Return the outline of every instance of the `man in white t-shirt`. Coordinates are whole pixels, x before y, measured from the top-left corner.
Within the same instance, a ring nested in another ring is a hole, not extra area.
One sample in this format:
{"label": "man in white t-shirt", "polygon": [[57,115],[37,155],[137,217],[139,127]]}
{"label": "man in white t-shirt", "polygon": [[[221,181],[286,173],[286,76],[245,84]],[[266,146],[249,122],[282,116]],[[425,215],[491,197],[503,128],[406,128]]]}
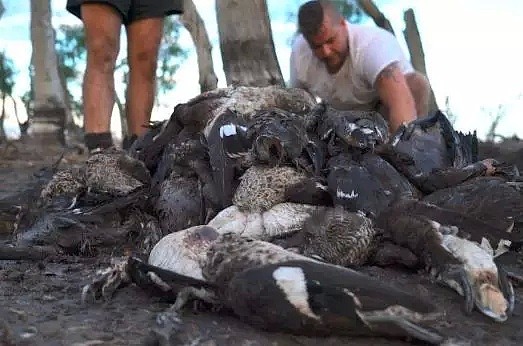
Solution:
{"label": "man in white t-shirt", "polygon": [[430,88],[426,77],[415,71],[405,56],[395,37],[387,31],[377,27],[349,24],[335,8],[330,1],[319,0],[306,3],[299,8],[298,21],[300,34],[293,43],[290,64],[290,86],[305,89],[337,109],[378,110],[387,118],[391,131],[395,131],[402,123],[407,123],[419,116],[427,116]]}

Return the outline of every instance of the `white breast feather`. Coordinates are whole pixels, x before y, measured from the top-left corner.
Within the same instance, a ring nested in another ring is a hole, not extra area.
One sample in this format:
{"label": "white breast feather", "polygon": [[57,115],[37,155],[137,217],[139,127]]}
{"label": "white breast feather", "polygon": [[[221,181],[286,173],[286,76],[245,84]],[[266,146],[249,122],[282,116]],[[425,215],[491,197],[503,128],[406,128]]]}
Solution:
{"label": "white breast feather", "polygon": [[204,280],[200,264],[201,259],[206,256],[206,252],[210,244],[198,244],[198,246],[191,247],[187,246],[185,239],[190,233],[200,226],[196,226],[177,232],[169,234],[161,239],[153,248],[149,256],[148,263],[152,265],[184,275],[192,277],[197,279]]}
{"label": "white breast feather", "polygon": [[491,255],[474,242],[452,235],[442,235],[442,242],[443,246],[463,263],[464,263],[466,271],[469,273],[473,271],[484,270],[488,270],[497,275],[497,268]]}

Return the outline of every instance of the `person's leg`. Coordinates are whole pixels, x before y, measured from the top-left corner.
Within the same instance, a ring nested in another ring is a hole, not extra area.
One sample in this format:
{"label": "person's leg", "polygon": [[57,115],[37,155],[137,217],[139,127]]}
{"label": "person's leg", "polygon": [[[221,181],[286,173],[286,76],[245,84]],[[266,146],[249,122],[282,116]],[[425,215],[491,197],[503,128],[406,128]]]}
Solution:
{"label": "person's leg", "polygon": [[409,87],[414,98],[416,106],[417,116],[419,117],[423,117],[428,115],[429,109],[430,91],[431,89],[428,79],[422,74],[418,72],[414,72],[405,75],[406,80]]}
{"label": "person's leg", "polygon": [[158,54],[160,44],[163,32],[163,17],[150,18],[140,19],[132,22],[127,26],[129,75],[126,102],[126,112],[130,134],[138,136],[142,135],[145,131],[150,119],[155,97],[156,85],[156,73]]}
{"label": "person's leg", "polygon": [[122,14],[115,8],[108,4],[96,3],[84,3],[81,7],[81,15],[84,25],[87,54],[87,64],[84,76],[83,93],[84,119],[84,128],[86,135],[86,144],[89,150],[99,147],[104,148],[112,145],[110,130],[110,119],[114,104],[114,71],[116,60],[119,50],[120,33],[122,21]]}

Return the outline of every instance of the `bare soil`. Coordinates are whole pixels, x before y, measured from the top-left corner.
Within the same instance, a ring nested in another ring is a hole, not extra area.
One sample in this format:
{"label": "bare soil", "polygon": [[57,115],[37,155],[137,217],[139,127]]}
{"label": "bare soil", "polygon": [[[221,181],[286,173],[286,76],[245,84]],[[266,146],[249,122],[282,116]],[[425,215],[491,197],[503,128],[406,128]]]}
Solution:
{"label": "bare soil", "polygon": [[[81,304],[81,288],[91,280],[96,270],[110,265],[109,255],[95,258],[83,258],[69,257],[42,262],[0,261],[0,345],[149,345],[162,344],[183,345],[402,345],[410,344],[408,340],[394,340],[383,338],[310,338],[264,332],[255,329],[230,316],[209,312],[186,312],[180,316],[180,321],[171,325],[157,322],[169,304],[132,285],[119,290],[112,300],[106,303]],[[433,326],[443,334],[450,337],[453,345],[520,345],[523,338],[523,307],[521,303],[523,290],[516,287],[517,299],[515,313],[504,323],[496,323],[474,311],[469,317],[462,312],[462,298],[452,291],[433,282],[423,273],[414,273],[400,270],[373,267],[364,269],[368,273],[401,288],[431,298],[446,315]],[[0,199],[18,192],[31,180],[33,172],[53,162],[59,157],[60,148],[36,146],[26,143],[16,143],[17,148],[0,146]],[[66,165],[81,164],[86,157],[69,152],[64,160]],[[0,234],[0,240],[8,236]]]}

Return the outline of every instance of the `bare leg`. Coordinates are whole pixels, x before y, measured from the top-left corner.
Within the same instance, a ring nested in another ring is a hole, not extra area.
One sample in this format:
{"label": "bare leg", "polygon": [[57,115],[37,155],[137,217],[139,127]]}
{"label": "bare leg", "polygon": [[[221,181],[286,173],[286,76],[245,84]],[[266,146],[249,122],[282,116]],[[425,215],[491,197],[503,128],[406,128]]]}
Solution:
{"label": "bare leg", "polygon": [[429,110],[430,88],[429,82],[427,78],[422,74],[418,72],[415,72],[405,75],[405,77],[408,85],[414,98],[416,105],[416,109],[418,118],[428,115]]}
{"label": "bare leg", "polygon": [[81,6],[82,19],[85,27],[87,54],[87,65],[84,77],[83,91],[84,113],[84,124],[86,133],[105,133],[110,132],[110,119],[114,103],[114,68],[119,49],[120,33],[122,21],[120,14],[110,6],[96,3],[87,3]]}
{"label": "bare leg", "polygon": [[126,112],[130,134],[141,135],[146,131],[145,126],[149,123],[155,97],[156,83],[156,70],[157,66],[158,52],[163,32],[163,18],[149,18],[134,21],[127,27],[128,45],[129,79],[126,102]]}

